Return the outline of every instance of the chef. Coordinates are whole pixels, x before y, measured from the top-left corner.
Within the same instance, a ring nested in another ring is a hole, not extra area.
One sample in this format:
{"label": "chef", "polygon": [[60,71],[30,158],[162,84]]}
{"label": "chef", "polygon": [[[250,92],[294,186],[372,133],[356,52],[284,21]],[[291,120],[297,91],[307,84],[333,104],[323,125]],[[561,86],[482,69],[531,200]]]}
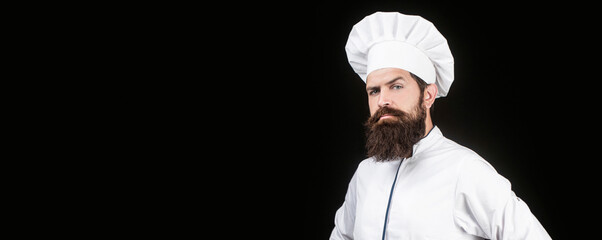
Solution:
{"label": "chef", "polygon": [[394,12],[378,12],[368,16],[353,26],[345,48],[349,62],[353,69],[365,83],[371,117],[366,122],[366,147],[369,158],[361,162],[351,180],[343,204],[335,214],[335,226],[330,236],[330,240],[349,239],[363,240],[392,239],[551,239],[540,223],[531,212],[526,203],[516,196],[509,181],[497,173],[492,166],[475,152],[446,138],[438,127],[433,125],[430,111],[436,98],[446,96],[454,79],[454,60],[446,40],[432,23],[419,16],[406,15]]}

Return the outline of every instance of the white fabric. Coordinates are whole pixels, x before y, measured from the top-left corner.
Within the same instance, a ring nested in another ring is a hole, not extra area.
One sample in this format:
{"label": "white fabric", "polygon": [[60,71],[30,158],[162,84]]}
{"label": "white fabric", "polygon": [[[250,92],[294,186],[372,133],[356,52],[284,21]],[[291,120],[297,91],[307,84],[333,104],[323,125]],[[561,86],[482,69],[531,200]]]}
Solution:
{"label": "white fabric", "polygon": [[395,41],[384,41],[373,45],[368,53],[367,60],[368,58],[367,72],[370,73],[375,70],[386,68],[400,68],[413,73],[420,77],[428,83],[435,83],[436,75],[435,69],[429,58],[419,49],[405,42]]}
{"label": "white fabric", "polygon": [[446,96],[454,79],[454,60],[448,45],[447,41],[432,23],[419,16],[406,15],[395,12],[377,12],[368,16],[353,26],[345,47],[349,64],[365,83],[368,75],[374,70],[391,67],[398,68],[411,72],[430,84],[436,82],[438,89],[438,97]]}
{"label": "white fabric", "polygon": [[508,180],[497,173],[491,165],[474,152],[444,137],[438,128],[434,127],[429,134],[414,146],[414,153],[411,158],[381,163],[370,158],[361,162],[349,185],[345,200],[335,217],[335,226],[330,237],[331,240],[382,240],[383,228],[388,200],[397,169],[399,172],[392,197],[388,218],[386,239],[391,240],[410,239],[414,240],[429,239],[487,239],[500,240],[519,239],[524,240],[551,239],[545,230],[524,202],[515,195]]}

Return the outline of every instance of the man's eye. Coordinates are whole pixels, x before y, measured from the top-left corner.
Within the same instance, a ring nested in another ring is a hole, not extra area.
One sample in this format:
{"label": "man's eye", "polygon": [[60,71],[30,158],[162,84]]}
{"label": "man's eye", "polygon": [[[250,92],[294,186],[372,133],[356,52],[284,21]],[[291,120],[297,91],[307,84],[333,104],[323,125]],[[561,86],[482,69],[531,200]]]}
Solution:
{"label": "man's eye", "polygon": [[378,93],[380,91],[376,90],[371,90],[370,92],[369,90],[369,95],[374,95]]}
{"label": "man's eye", "polygon": [[391,88],[395,90],[401,89],[404,87],[400,85],[393,85]]}

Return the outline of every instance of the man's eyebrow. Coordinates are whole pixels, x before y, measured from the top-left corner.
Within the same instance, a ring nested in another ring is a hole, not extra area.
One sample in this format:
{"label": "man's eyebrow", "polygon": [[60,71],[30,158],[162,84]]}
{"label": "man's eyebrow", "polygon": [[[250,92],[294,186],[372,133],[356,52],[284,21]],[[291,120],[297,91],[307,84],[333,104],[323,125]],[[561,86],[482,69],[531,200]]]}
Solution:
{"label": "man's eyebrow", "polygon": [[405,81],[405,78],[401,77],[403,76],[399,76],[387,82],[385,85],[389,85],[393,83],[398,80],[402,80]]}
{"label": "man's eyebrow", "polygon": [[385,85],[390,85],[394,83],[394,82],[398,80],[402,80],[405,81],[406,79],[404,77],[400,76],[395,78],[393,78],[390,82],[389,80],[386,84],[385,82]]}
{"label": "man's eyebrow", "polygon": [[370,86],[372,87],[368,87],[367,86],[366,91],[370,92],[374,90],[378,90],[381,88],[377,86]]}
{"label": "man's eyebrow", "polygon": [[[401,76],[399,76],[385,83],[385,85],[390,85],[397,81],[397,80],[401,80],[405,81],[405,78]],[[380,87],[378,86],[370,86],[372,87],[367,87],[366,89],[367,91],[376,90],[380,89]]]}

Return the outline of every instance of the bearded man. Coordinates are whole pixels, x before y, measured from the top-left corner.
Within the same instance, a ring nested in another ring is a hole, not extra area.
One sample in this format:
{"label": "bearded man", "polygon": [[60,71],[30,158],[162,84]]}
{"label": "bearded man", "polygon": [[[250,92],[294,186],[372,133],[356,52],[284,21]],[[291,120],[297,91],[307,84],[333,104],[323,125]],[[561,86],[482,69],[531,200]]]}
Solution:
{"label": "bearded man", "polygon": [[369,158],[361,162],[350,182],[343,205],[337,211],[330,240],[350,239],[551,239],[545,230],[523,201],[514,194],[509,181],[497,173],[493,167],[476,153],[444,137],[440,129],[432,123],[430,111],[436,98],[446,96],[453,80],[453,58],[446,40],[432,24],[421,17],[394,13],[377,12],[363,19],[352,28],[346,47],[348,59],[355,72],[365,81],[371,117],[366,122],[366,147]]}

